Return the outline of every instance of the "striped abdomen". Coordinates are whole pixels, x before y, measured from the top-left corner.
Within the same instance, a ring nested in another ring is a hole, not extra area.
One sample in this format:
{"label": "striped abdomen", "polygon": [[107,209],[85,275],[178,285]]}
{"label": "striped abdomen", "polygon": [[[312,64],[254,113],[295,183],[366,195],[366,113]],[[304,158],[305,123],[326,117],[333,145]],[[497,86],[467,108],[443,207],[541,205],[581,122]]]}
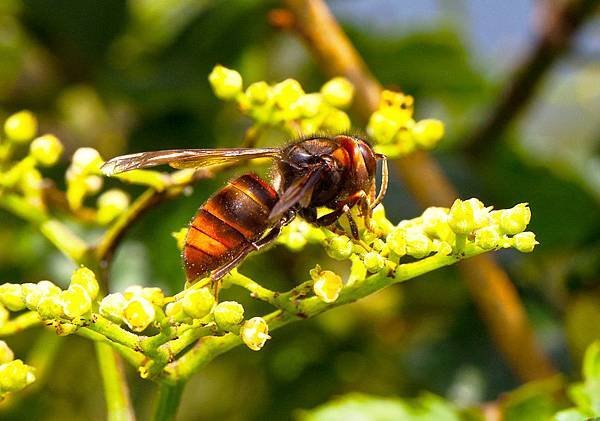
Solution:
{"label": "striped abdomen", "polygon": [[253,242],[260,238],[269,227],[268,216],[278,199],[278,195],[273,188],[254,174],[247,174],[231,181],[203,204],[190,223],[183,252],[184,263],[188,280],[193,283],[196,279],[208,276],[211,271],[218,268],[234,258],[240,251],[245,249]]}

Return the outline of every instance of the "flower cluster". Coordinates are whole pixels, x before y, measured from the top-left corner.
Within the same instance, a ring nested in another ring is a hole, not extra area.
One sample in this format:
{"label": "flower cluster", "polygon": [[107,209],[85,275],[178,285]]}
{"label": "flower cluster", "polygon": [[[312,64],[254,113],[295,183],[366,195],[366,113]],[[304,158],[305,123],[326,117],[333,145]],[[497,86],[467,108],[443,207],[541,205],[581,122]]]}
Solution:
{"label": "flower cluster", "polygon": [[[67,290],[63,290],[52,282],[46,280],[35,283],[12,284],[8,283],[0,285],[0,305],[12,312],[16,312],[26,309],[37,312],[42,320],[56,327],[57,333],[64,335],[74,333],[79,326],[83,325],[90,319],[93,301],[97,298],[99,291],[99,286],[93,271],[83,267],[74,272]],[[8,319],[8,314],[3,318],[5,323]]]}
{"label": "flower cluster", "polygon": [[244,91],[242,76],[236,71],[217,65],[210,74],[209,81],[216,96],[222,99],[235,101],[242,112],[252,118],[259,125],[281,127],[294,137],[299,133],[312,134],[320,131],[343,132],[350,130],[351,124],[349,117],[343,110],[351,104],[354,94],[354,87],[347,79],[340,77],[332,78],[321,87],[320,92],[306,93],[298,81],[290,78],[270,86],[266,81],[253,82]]}
{"label": "flower cluster", "polygon": [[[491,207],[486,207],[477,199],[461,200],[457,199],[451,208],[429,207],[420,217],[403,221],[395,225],[386,218],[383,206],[378,206],[374,211],[370,230],[366,230],[364,224],[359,224],[360,241],[353,241],[348,236],[312,226],[302,221],[292,223],[284,229],[279,241],[295,251],[309,242],[320,242],[324,244],[327,254],[337,260],[351,260],[350,276],[344,284],[339,276],[318,266],[310,272],[313,283],[313,292],[325,302],[330,303],[336,301],[343,288],[364,280],[368,275],[392,270],[406,259],[421,259],[437,254],[459,258],[469,253],[505,248],[514,248],[522,252],[531,252],[537,243],[534,233],[525,230],[531,218],[531,212],[527,204],[519,204],[509,209],[493,211]],[[355,219],[359,222],[359,217],[355,214]]]}
{"label": "flower cluster", "polygon": [[375,149],[389,158],[393,158],[405,155],[417,149],[433,149],[444,135],[444,126],[441,121],[434,119],[425,119],[417,121],[413,120],[414,106],[414,100],[412,96],[388,90],[384,90],[381,95],[379,107],[370,117],[366,131],[376,144]]}
{"label": "flower cluster", "polygon": [[[39,167],[47,167],[56,164],[64,150],[61,143],[54,135],[48,134],[37,137],[38,131],[38,125],[36,117],[30,111],[21,111],[8,117],[4,124],[5,141],[0,142],[0,195],[7,191],[13,192],[23,197],[26,202],[45,213],[42,190],[42,177]],[[20,153],[20,149],[29,144],[29,150],[25,157],[17,161],[13,161],[14,156]]]}
{"label": "flower cluster", "polygon": [[99,314],[118,325],[125,324],[132,332],[142,332],[153,325],[160,329],[164,328],[181,326],[188,327],[197,326],[212,327],[218,331],[239,334],[244,343],[254,350],[261,349],[268,337],[268,326],[262,318],[254,318],[244,321],[244,308],[240,303],[233,301],[216,302],[214,295],[207,287],[197,288],[192,287],[172,297],[166,297],[160,289],[136,286],[131,286],[126,289],[124,293],[116,293],[110,294],[103,298],[99,306]]}
{"label": "flower cluster", "polygon": [[35,369],[32,367],[25,364],[19,359],[14,360],[14,355],[12,351],[5,342],[0,340],[0,399],[2,399],[6,393],[20,391],[35,381]]}

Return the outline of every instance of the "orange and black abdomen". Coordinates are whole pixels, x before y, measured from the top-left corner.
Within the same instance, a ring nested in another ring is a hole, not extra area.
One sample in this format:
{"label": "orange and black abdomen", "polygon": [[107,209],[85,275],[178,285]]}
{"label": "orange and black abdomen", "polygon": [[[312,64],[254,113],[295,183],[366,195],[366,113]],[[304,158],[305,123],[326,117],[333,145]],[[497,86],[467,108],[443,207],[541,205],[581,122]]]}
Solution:
{"label": "orange and black abdomen", "polygon": [[271,186],[253,174],[246,174],[231,181],[203,204],[190,223],[183,252],[183,257],[188,281],[193,282],[197,279],[208,276],[211,271],[223,265],[256,240],[269,228],[268,217],[271,210],[275,205],[278,199],[278,195]]}

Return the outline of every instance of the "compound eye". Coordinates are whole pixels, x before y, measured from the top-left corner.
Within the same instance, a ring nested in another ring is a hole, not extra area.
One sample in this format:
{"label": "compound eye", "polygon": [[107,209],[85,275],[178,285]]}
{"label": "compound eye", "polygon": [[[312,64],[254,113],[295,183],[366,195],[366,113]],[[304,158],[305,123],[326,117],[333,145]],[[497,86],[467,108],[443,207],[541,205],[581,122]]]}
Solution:
{"label": "compound eye", "polygon": [[361,141],[358,146],[364,161],[369,176],[373,176],[375,174],[377,163],[373,151],[369,145],[365,142]]}

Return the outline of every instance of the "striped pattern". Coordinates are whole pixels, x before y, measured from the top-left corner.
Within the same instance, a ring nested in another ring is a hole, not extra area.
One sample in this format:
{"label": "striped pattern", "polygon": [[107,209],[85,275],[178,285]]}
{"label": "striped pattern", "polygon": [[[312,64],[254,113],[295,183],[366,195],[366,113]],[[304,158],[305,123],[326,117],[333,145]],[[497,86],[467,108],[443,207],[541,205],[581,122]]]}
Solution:
{"label": "striped pattern", "polygon": [[191,222],[189,227],[183,252],[183,256],[187,277],[190,282],[208,276],[210,272],[229,261],[252,242],[257,240],[268,227],[268,215],[279,198],[273,188],[254,174],[247,174],[231,181],[203,204]]}

